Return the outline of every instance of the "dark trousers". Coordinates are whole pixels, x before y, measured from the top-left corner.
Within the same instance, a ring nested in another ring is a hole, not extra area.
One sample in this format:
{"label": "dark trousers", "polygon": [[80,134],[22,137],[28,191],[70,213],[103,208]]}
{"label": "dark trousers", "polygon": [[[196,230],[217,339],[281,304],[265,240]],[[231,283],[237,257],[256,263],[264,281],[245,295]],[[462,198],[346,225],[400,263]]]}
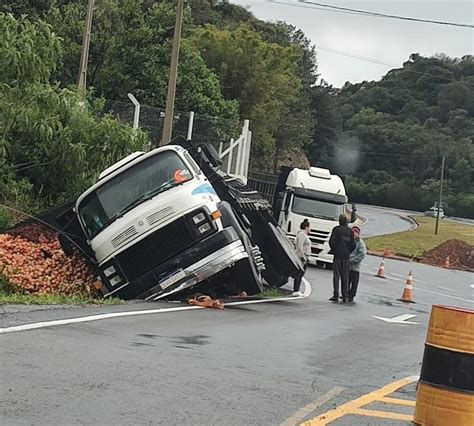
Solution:
{"label": "dark trousers", "polygon": [[302,260],[304,271],[301,273],[294,277],[294,292],[298,292],[300,289],[301,282],[305,272],[306,272],[307,266],[307,262],[303,260]]}
{"label": "dark trousers", "polygon": [[356,295],[360,277],[360,272],[358,271],[353,271],[351,270],[349,274],[349,298],[353,299]]}
{"label": "dark trousers", "polygon": [[333,265],[333,293],[334,297],[339,298],[339,282],[341,282],[341,291],[343,299],[348,299],[349,277],[350,267],[350,263],[349,259],[345,259],[335,258]]}

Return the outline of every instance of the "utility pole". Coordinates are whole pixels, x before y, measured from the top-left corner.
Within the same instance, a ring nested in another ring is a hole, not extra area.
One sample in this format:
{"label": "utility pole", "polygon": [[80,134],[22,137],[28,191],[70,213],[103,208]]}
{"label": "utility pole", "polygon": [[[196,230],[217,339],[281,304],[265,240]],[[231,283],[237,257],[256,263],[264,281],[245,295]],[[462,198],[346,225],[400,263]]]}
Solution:
{"label": "utility pole", "polygon": [[94,0],[88,0],[87,10],[86,15],[86,19],[82,45],[80,64],[77,84],[79,89],[81,89],[84,97],[86,93],[87,75],[87,67],[88,61],[90,40],[92,21],[93,12],[94,4]]}
{"label": "utility pole", "polygon": [[184,5],[184,0],[177,0],[177,7],[173,43],[169,78],[164,123],[161,145],[166,145],[171,141],[173,122],[176,85],[179,51],[181,36],[182,21]]}
{"label": "utility pole", "polygon": [[435,231],[435,235],[439,234],[438,233],[439,222],[440,214],[440,210],[442,205],[443,185],[444,176],[445,160],[445,156],[443,156],[442,159],[441,171],[440,186],[439,199],[437,209],[437,213]]}

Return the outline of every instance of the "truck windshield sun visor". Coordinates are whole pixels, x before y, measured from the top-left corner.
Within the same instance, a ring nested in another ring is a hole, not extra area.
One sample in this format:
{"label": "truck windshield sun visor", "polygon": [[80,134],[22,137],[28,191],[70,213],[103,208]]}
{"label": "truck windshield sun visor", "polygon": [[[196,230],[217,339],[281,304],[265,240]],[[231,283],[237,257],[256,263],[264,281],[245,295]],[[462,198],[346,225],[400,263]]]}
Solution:
{"label": "truck windshield sun visor", "polygon": [[323,201],[336,204],[343,204],[347,203],[348,199],[347,195],[335,194],[320,191],[303,188],[294,188],[294,194],[297,196],[310,199]]}
{"label": "truck windshield sun visor", "polygon": [[155,154],[136,164],[110,179],[106,181],[82,200],[78,208],[78,212],[89,239],[91,239],[111,223],[141,203],[173,187],[193,179],[192,173],[175,151],[166,151]]}

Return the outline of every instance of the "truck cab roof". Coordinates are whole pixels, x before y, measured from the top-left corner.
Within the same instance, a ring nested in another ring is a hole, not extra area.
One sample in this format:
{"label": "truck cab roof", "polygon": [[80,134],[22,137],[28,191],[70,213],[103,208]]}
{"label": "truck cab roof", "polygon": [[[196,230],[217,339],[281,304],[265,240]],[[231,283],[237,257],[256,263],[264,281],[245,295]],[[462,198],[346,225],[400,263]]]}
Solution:
{"label": "truck cab roof", "polygon": [[331,174],[329,169],[315,167],[311,167],[308,169],[302,169],[294,168],[289,174],[286,183],[287,187],[300,188],[308,190],[315,190],[321,192],[346,196],[346,193],[343,181],[339,176]]}

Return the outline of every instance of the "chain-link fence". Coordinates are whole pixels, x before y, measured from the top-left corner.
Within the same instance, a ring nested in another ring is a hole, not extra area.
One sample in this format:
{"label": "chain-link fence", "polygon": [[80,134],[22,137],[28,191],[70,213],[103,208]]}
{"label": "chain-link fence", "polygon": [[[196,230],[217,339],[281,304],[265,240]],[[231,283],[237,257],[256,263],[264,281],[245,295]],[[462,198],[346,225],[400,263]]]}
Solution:
{"label": "chain-link fence", "polygon": [[[237,138],[242,124],[236,119],[228,119],[217,117],[208,116],[200,114],[194,114],[192,122],[190,120],[191,112],[175,111],[172,136],[172,141],[179,137],[187,137],[190,126],[192,131],[192,140],[197,143],[209,143],[217,149],[221,142],[228,142],[232,138]],[[105,100],[101,113],[110,114],[114,116],[120,121],[133,126],[134,120],[138,122],[138,127],[149,135],[150,147],[157,147],[161,141],[163,129],[165,112],[164,108],[154,107],[140,104],[138,117],[135,116],[136,112],[136,108],[132,102],[128,102]]]}

